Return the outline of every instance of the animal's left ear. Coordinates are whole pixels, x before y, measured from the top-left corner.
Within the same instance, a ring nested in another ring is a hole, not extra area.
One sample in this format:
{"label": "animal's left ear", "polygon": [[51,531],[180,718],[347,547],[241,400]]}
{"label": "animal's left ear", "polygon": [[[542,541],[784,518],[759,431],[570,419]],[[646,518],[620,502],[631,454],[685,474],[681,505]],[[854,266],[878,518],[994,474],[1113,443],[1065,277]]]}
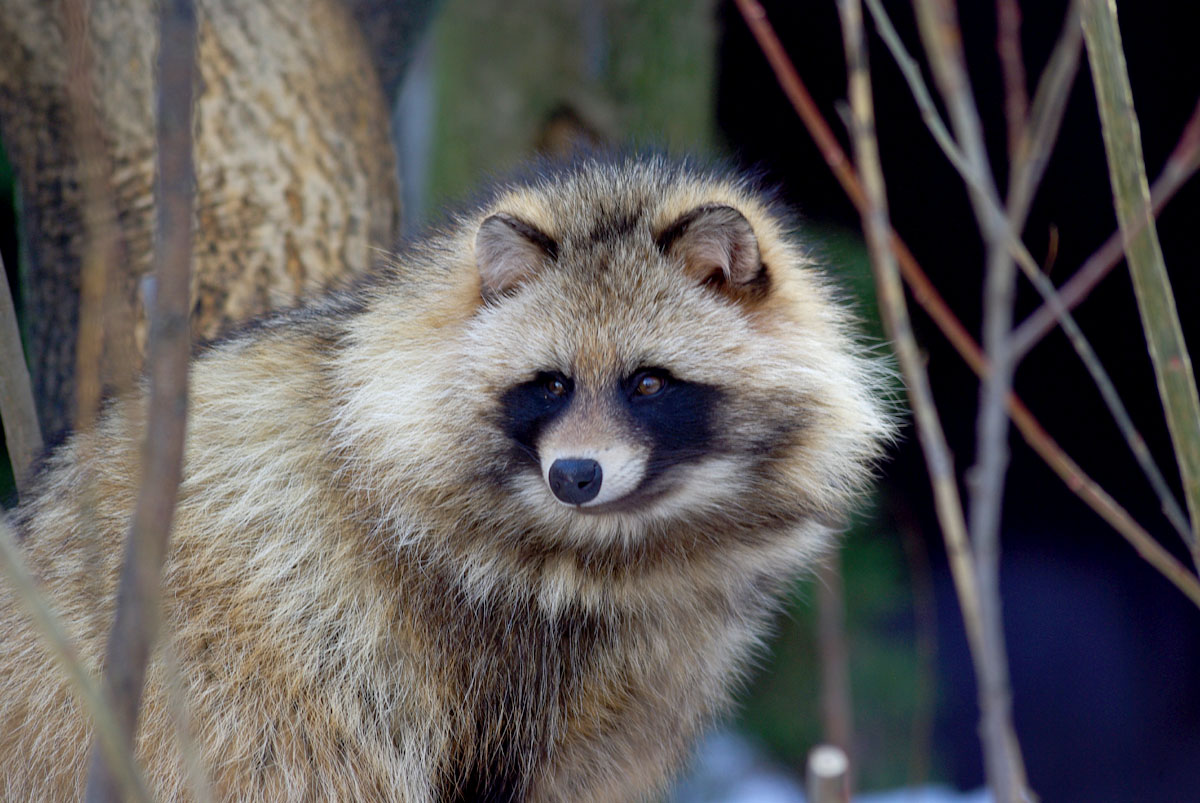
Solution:
{"label": "animal's left ear", "polygon": [[481,293],[484,298],[495,297],[511,290],[557,259],[558,247],[555,241],[531,224],[508,214],[498,213],[490,216],[482,222],[475,239],[475,258],[480,277]]}
{"label": "animal's left ear", "polygon": [[768,276],[762,261],[756,236],[749,222],[738,210],[726,205],[708,205],[693,209],[665,228],[657,238],[657,246],[666,256],[680,259],[686,272],[699,282],[713,287],[731,297],[743,299],[757,294],[766,288]]}

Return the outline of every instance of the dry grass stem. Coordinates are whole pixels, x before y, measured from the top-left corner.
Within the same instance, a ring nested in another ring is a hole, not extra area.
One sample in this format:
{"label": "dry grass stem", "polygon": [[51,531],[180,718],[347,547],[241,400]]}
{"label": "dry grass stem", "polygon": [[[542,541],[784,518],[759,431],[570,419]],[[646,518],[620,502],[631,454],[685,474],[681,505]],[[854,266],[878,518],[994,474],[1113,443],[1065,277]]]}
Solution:
{"label": "dry grass stem", "polygon": [[116,779],[124,800],[148,802],[152,799],[130,750],[126,748],[116,714],[102,686],[83,665],[62,622],[36,584],[22,557],[12,528],[0,516],[0,567],[15,596],[26,610],[32,623],[66,675],[91,719],[100,749],[116,769]]}
{"label": "dry grass stem", "polygon": [[[29,471],[34,460],[44,447],[32,393],[30,377],[23,349],[12,296],[7,281],[0,281],[0,411],[9,458],[19,494],[23,496],[28,491]],[[0,258],[0,278],[5,275],[4,261]]]}
{"label": "dry grass stem", "polygon": [[1200,399],[1153,219],[1138,126],[1117,21],[1115,3],[1110,0],[1081,0],[1081,16],[1098,106],[1117,215],[1140,313],[1159,388],[1191,518],[1189,545],[1195,565],[1200,566]]}
{"label": "dry grass stem", "polygon": [[[150,393],[143,459],[142,482],[128,535],[118,594],[119,603],[106,654],[107,678],[127,745],[132,747],[147,662],[159,629],[159,586],[182,469],[187,401],[187,379],[190,342],[188,322],[190,265],[192,254],[194,175],[191,128],[196,36],[195,12],[190,0],[170,0],[162,4],[157,79],[158,163],[154,301],[147,357]],[[109,764],[94,751],[85,800],[104,801],[115,799],[116,788]]]}

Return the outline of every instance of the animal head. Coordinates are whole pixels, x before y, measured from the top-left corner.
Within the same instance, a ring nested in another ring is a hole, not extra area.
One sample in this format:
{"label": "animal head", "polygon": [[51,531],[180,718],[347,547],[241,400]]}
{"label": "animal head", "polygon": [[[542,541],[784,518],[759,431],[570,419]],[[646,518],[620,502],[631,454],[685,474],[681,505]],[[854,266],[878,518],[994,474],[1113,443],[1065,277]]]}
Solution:
{"label": "animal head", "polygon": [[651,542],[681,551],[689,544],[757,539],[804,522],[837,522],[866,478],[891,425],[878,399],[882,370],[852,339],[846,313],[771,204],[742,183],[654,160],[618,164],[590,162],[505,188],[443,241],[425,247],[423,259],[448,264],[424,280],[402,261],[399,274],[417,290],[399,306],[424,305],[415,348],[410,325],[385,347],[405,367],[387,368],[383,344],[372,388],[392,387],[393,443],[418,440],[423,451],[414,459],[395,451],[384,473],[407,478],[393,490],[457,518],[463,529],[543,553],[557,549],[637,549]]}
{"label": "animal head", "polygon": [[[702,344],[710,326],[737,336],[712,303],[717,295],[739,301],[765,289],[766,279],[754,233],[745,217],[731,206],[711,205],[693,209],[659,232],[631,220],[626,231],[598,229],[560,243],[531,224],[502,211],[485,218],[476,235],[475,252],[484,297],[497,302],[477,323],[491,342],[510,342],[510,353],[524,357],[525,365],[511,365],[512,374],[522,378],[500,396],[500,419],[519,454],[536,464],[553,498],[584,513],[635,512],[683,489],[690,467],[722,464],[719,425],[714,419],[728,403],[718,385],[708,380],[702,363],[728,367],[722,343]],[[539,329],[536,351],[523,353],[514,337],[531,340],[523,331],[532,325]]]}

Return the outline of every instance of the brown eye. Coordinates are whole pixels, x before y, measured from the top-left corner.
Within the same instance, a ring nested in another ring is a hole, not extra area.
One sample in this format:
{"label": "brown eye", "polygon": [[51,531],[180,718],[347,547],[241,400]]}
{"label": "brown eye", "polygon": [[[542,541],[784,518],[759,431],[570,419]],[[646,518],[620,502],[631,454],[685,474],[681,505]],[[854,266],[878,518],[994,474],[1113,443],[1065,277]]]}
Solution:
{"label": "brown eye", "polygon": [[568,389],[566,384],[561,378],[552,376],[547,379],[544,386],[547,392],[552,396],[560,398],[567,394]]}
{"label": "brown eye", "polygon": [[636,390],[637,395],[645,397],[656,395],[662,391],[666,383],[662,377],[652,374],[646,374],[637,379]]}

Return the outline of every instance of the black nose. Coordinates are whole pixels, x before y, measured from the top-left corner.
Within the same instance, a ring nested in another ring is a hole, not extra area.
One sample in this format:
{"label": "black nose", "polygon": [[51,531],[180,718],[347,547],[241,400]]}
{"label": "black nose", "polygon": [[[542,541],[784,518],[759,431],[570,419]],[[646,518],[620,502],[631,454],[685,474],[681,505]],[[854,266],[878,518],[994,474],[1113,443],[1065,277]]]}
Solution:
{"label": "black nose", "polygon": [[557,498],[565,503],[580,505],[594,499],[600,491],[602,476],[601,466],[597,461],[590,459],[559,459],[552,464],[548,473],[549,483],[552,491]]}

